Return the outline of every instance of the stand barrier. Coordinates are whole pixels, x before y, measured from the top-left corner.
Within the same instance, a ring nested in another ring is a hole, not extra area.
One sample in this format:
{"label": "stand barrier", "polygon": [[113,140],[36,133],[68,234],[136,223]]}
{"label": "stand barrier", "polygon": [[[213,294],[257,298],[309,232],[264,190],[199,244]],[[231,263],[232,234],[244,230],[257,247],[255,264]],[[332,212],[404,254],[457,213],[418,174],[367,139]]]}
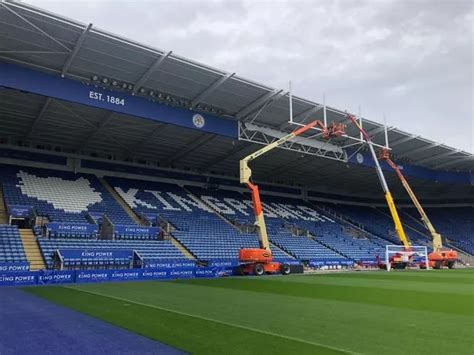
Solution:
{"label": "stand barrier", "polygon": [[163,280],[197,278],[213,278],[225,276],[229,276],[237,274],[235,268],[223,267],[182,267],[180,268],[156,268],[134,269],[112,270],[67,270],[61,271],[57,270],[47,270],[23,272],[0,272],[0,286],[16,286],[39,285],[58,284],[81,283],[109,282],[130,281]]}

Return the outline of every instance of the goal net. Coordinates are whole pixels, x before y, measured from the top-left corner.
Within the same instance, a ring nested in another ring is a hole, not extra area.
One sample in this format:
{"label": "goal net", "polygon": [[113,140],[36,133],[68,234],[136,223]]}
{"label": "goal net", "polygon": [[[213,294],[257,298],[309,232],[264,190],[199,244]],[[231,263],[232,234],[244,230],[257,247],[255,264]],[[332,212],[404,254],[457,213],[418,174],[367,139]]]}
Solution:
{"label": "goal net", "polygon": [[401,268],[403,269],[410,265],[418,265],[422,268],[430,269],[429,268],[428,251],[427,246],[411,246],[407,250],[404,246],[398,245],[386,245],[385,256],[385,263],[387,271],[389,271],[393,268]]}

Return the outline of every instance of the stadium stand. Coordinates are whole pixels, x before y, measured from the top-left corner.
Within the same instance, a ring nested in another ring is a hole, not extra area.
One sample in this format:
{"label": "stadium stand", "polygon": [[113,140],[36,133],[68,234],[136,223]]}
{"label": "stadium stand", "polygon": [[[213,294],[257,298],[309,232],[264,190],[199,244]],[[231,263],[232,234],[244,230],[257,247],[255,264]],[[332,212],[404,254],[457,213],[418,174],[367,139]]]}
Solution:
{"label": "stadium stand", "polygon": [[[470,254],[474,254],[474,238],[473,234],[474,228],[474,208],[470,207],[454,207],[450,208],[426,208],[426,212],[429,216],[433,224],[437,230],[443,237],[443,242],[456,247]],[[413,208],[404,208],[403,211],[407,214],[411,216],[413,221],[420,220],[417,210]],[[421,224],[417,228],[424,228]]]}
{"label": "stadium stand", "polygon": [[[51,231],[46,238],[38,226],[33,230],[48,268],[53,268],[53,252],[58,249],[105,250],[135,250],[147,262],[174,260],[189,260],[190,255],[198,260],[214,263],[231,262],[234,266],[238,261],[238,249],[243,248],[255,248],[259,246],[254,227],[254,216],[248,194],[235,190],[200,187],[113,177],[105,177],[106,181],[134,213],[156,229],[153,235],[146,231],[133,233],[116,232],[113,240],[101,240],[98,231]],[[282,262],[301,262],[310,263],[316,261],[373,263],[378,256],[382,256],[386,244],[398,244],[390,218],[382,210],[366,206],[339,205],[327,203],[309,203],[297,198],[285,197],[263,194],[262,199],[265,212],[269,237],[275,260]],[[6,205],[31,205],[38,215],[47,217],[50,222],[69,223],[77,227],[90,225],[90,217],[106,214],[113,223],[137,226],[129,215],[94,175],[3,165],[0,176]],[[454,208],[450,209],[428,209],[434,223],[449,243],[471,254],[474,250],[472,239],[472,208]],[[16,227],[2,228],[2,261],[7,262],[27,261]],[[131,264],[129,260],[105,260],[69,260],[63,264],[68,268],[88,268],[93,267],[116,268]],[[416,210],[405,209],[404,213],[412,216],[404,218],[411,227],[409,231],[411,242],[429,244],[427,237],[417,231],[423,228],[416,223]],[[157,235],[166,235],[171,240],[157,240]],[[352,227],[356,225],[362,227],[358,232]]]}
{"label": "stadium stand", "polygon": [[104,257],[100,260],[84,259],[75,258],[68,261],[67,266],[74,268],[97,267],[115,268],[128,267],[130,264],[132,256],[132,251],[136,251],[140,256],[144,260],[145,264],[158,261],[182,261],[186,259],[182,253],[169,241],[146,241],[124,240],[90,240],[56,239],[40,238],[38,240],[45,260],[50,269],[53,265],[55,259],[53,258],[55,250],[96,250],[111,251],[116,250],[129,251],[129,257],[124,258]]}
{"label": "stadium stand", "polygon": [[[157,215],[165,222],[170,223],[173,227],[172,235],[193,255],[200,260],[217,262],[226,261],[238,262],[238,249],[243,248],[250,248],[259,246],[256,234],[241,233],[230,223],[219,217],[204,201],[197,198],[191,193],[179,186],[171,184],[148,182],[115,178],[106,178],[109,182],[136,213],[149,216]],[[291,257],[275,247],[273,253],[276,259],[280,261],[291,260]]]}
{"label": "stadium stand", "polygon": [[27,260],[23,246],[17,226],[4,225],[0,225],[0,263],[21,262],[27,262]]}
{"label": "stadium stand", "polygon": [[134,224],[128,215],[120,208],[116,202],[107,192],[95,176],[68,172],[31,168],[21,168],[3,165],[1,169],[0,181],[3,187],[4,198],[7,205],[24,205],[33,207],[38,216],[47,217],[49,221],[80,223],[88,222],[86,213],[96,216],[106,214],[114,223],[127,224]]}
{"label": "stadium stand", "polygon": [[[390,242],[384,244],[391,244],[389,243],[399,244],[399,240],[395,233],[392,220],[385,210],[366,206],[358,206],[331,204],[324,204],[324,206],[335,211],[338,213],[347,217],[352,221],[363,226],[367,231]],[[411,242],[418,245],[428,245],[429,241],[426,236],[423,235],[412,229],[407,229],[406,232]]]}
{"label": "stadium stand", "polygon": [[[383,255],[383,249],[380,244],[381,240],[373,235],[370,240],[366,234],[362,239],[359,235],[357,238],[346,233],[343,225],[330,216],[321,211],[315,209],[315,207],[302,201],[292,200],[293,205],[297,204],[304,206],[304,211],[312,217],[308,218],[296,218],[290,214],[286,216],[286,220],[290,223],[309,232],[315,241],[345,257],[355,261],[368,262],[374,262],[377,256]],[[274,206],[278,205],[283,206],[288,203],[289,199],[284,200],[272,198]],[[298,209],[292,208],[288,209],[294,211]]]}
{"label": "stadium stand", "polygon": [[[380,254],[381,247],[370,242],[358,245],[359,241],[348,238],[342,240],[336,245],[331,243],[333,236],[343,238],[342,231],[342,226],[327,216],[318,212],[302,201],[296,199],[271,197],[267,195],[262,198],[266,212],[267,231],[271,242],[298,259],[310,262],[316,260],[333,261],[350,259],[360,261],[375,261],[376,256]],[[248,196],[236,192],[226,191],[212,192],[201,188],[187,187],[194,193],[204,200],[212,203],[214,208],[228,219],[240,224],[249,225],[253,224],[253,214]],[[291,231],[292,227],[302,229],[318,237],[314,239],[310,236],[296,236]],[[235,207],[229,209],[229,205]],[[343,243],[348,243],[347,247]]]}

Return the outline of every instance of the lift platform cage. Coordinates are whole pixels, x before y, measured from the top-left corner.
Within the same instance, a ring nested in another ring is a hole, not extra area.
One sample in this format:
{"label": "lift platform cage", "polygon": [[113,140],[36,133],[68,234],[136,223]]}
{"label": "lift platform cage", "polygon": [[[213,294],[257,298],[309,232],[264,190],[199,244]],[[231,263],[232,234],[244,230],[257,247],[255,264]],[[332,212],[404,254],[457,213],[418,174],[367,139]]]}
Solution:
{"label": "lift platform cage", "polygon": [[427,246],[411,246],[407,248],[401,245],[386,245],[385,254],[385,260],[386,270],[389,271],[394,268],[400,269],[404,269],[410,266],[418,266],[419,268],[428,270],[429,268],[428,250]]}

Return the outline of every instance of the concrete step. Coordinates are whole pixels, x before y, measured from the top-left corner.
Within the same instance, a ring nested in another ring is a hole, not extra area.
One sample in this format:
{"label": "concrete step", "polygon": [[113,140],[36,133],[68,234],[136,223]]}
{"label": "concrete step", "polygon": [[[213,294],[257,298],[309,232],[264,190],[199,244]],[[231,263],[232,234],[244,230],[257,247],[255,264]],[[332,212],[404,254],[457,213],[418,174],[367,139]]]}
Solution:
{"label": "concrete step", "polygon": [[276,249],[280,250],[282,252],[289,257],[295,259],[296,257],[284,249],[280,247],[273,243],[270,243],[271,247],[271,249],[275,250]]}
{"label": "concrete step", "polygon": [[30,270],[36,270],[47,269],[37,241],[31,229],[19,229],[20,236],[22,241],[25,254],[30,265]]}
{"label": "concrete step", "polygon": [[125,201],[109,183],[103,178],[99,178],[99,180],[105,188],[116,201],[119,205],[129,216],[137,225],[140,225],[145,226],[146,224],[145,222],[141,220],[138,216],[130,207]]}
{"label": "concrete step", "polygon": [[197,258],[183,245],[176,239],[172,236],[170,236],[170,240],[172,244],[176,246],[183,254],[187,259],[192,260],[197,260]]}
{"label": "concrete step", "polygon": [[233,228],[240,232],[239,228],[235,225],[228,219],[205,201],[201,199],[197,196],[192,193],[191,191],[184,187],[183,186],[183,190],[185,190],[189,197],[195,201],[195,202],[200,203],[204,205],[210,209],[210,211],[211,211],[226,223],[232,227]]}

